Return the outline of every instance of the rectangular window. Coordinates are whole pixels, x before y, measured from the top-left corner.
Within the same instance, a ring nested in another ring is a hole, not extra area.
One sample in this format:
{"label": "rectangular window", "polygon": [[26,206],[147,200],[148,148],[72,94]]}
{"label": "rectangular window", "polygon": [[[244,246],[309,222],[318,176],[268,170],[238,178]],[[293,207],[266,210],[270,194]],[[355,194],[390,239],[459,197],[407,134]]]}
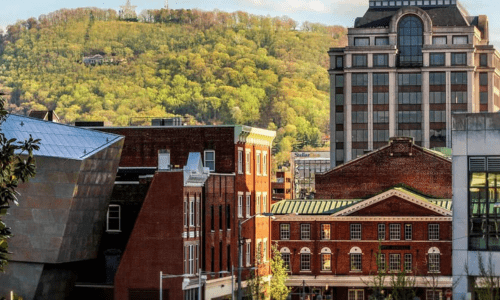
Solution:
{"label": "rectangular window", "polygon": [[323,271],[327,271],[331,270],[331,254],[321,254],[321,270]]}
{"label": "rectangular window", "polygon": [[389,38],[387,37],[376,37],[375,40],[375,45],[379,45],[381,46],[385,45],[389,45]]}
{"label": "rectangular window", "polygon": [[488,73],[480,73],[479,76],[479,84],[482,86],[488,86]]}
{"label": "rectangular window", "polygon": [[442,300],[442,291],[433,289],[428,289],[426,292],[426,300]]}
{"label": "rectangular window", "polygon": [[362,269],[362,254],[360,253],[351,253],[350,256],[350,270],[353,271],[361,271]]}
{"label": "rectangular window", "polygon": [[445,64],[445,54],[443,53],[431,53],[430,56],[430,65],[433,66],[444,66]]}
{"label": "rectangular window", "polygon": [[214,247],[211,247],[211,270],[212,272],[215,271],[215,252]]}
{"label": "rectangular window", "polygon": [[208,167],[211,172],[215,172],[215,151],[213,150],[206,150],[204,153],[205,168],[206,167]]}
{"label": "rectangular window", "polygon": [[166,170],[170,169],[170,153],[168,149],[160,149],[158,152],[158,169],[161,170]]}
{"label": "rectangular window", "polygon": [[359,54],[355,54],[357,55],[352,55],[352,63],[353,67],[366,67],[367,65],[367,55]]}
{"label": "rectangular window", "polygon": [[440,272],[440,253],[429,253],[428,256],[428,271],[431,272]]}
{"label": "rectangular window", "polygon": [[283,261],[285,267],[287,271],[290,271],[290,253],[281,253],[281,254]]}
{"label": "rectangular window", "polygon": [[191,200],[190,198],[189,203],[189,225],[190,227],[194,227],[195,223],[195,203],[192,198]]}
{"label": "rectangular window", "polygon": [[458,44],[463,45],[468,44],[468,37],[466,36],[453,36],[452,40],[453,44]]}
{"label": "rectangular window", "polygon": [[230,205],[226,205],[226,229],[229,230],[231,229],[231,214],[232,216]]}
{"label": "rectangular window", "polygon": [[388,65],[388,54],[374,54],[373,57],[373,63],[374,67],[387,67]]}
{"label": "rectangular window", "polygon": [[258,151],[256,153],[256,163],[257,175],[261,175],[262,171],[261,173],[261,153],[262,152]]}
{"label": "rectangular window", "polygon": [[405,224],[405,240],[412,240],[412,224]]}
{"label": "rectangular window", "polygon": [[310,240],[311,235],[310,234],[310,224],[301,224],[301,240]]}
{"label": "rectangular window", "polygon": [[390,240],[400,240],[401,238],[400,224],[390,224]]}
{"label": "rectangular window", "polygon": [[357,46],[369,46],[369,38],[367,37],[355,37],[354,40],[354,45]]}
{"label": "rectangular window", "polygon": [[268,161],[267,152],[264,151],[263,154],[263,175],[265,175],[266,177],[267,173],[268,165]]}
{"label": "rectangular window", "polygon": [[283,240],[289,240],[290,238],[290,224],[280,224],[280,239]]}
{"label": "rectangular window", "polygon": [[219,205],[219,230],[222,230],[223,228],[223,209],[222,205]]}
{"label": "rectangular window", "polygon": [[251,151],[252,150],[248,149],[246,151],[246,160],[245,164],[246,170],[246,174],[251,174]]}
{"label": "rectangular window", "polygon": [[385,224],[378,224],[378,240],[385,240],[386,238],[386,231]]}
{"label": "rectangular window", "polygon": [[256,212],[254,213],[259,214],[261,213],[261,193],[257,193],[256,200]]}
{"label": "rectangular window", "polygon": [[435,45],[446,45],[447,43],[447,37],[445,36],[437,36],[432,38],[432,44]]}
{"label": "rectangular window", "polygon": [[238,195],[238,217],[241,218],[243,217],[243,195]]}
{"label": "rectangular window", "polygon": [[487,67],[488,65],[488,55],[486,54],[480,54],[480,66]]}
{"label": "rectangular window", "polygon": [[373,73],[373,85],[376,86],[388,86],[389,84],[388,73]]}
{"label": "rectangular window", "polygon": [[200,201],[199,197],[196,201],[196,226],[200,227],[200,218],[201,214],[200,205]]}
{"label": "rectangular window", "polygon": [[263,252],[262,256],[264,261],[267,261],[267,239],[264,239],[263,244]]}
{"label": "rectangular window", "polygon": [[379,104],[388,104],[389,102],[389,93],[373,93],[373,103],[374,105]]}
{"label": "rectangular window", "polygon": [[408,253],[404,255],[405,259],[405,271],[407,272],[411,272],[412,270],[412,254],[408,254]]}
{"label": "rectangular window", "polygon": [[243,152],[242,150],[238,150],[238,174],[243,174]]}
{"label": "rectangular window", "polygon": [[400,263],[400,254],[389,254],[389,270],[394,272],[395,271],[399,271],[401,270]]}
{"label": "rectangular window", "polygon": [[330,224],[321,224],[321,240],[329,240],[330,238]]}
{"label": "rectangular window", "polygon": [[348,292],[348,300],[364,300],[364,290],[362,289],[349,289]]}
{"label": "rectangular window", "polygon": [[350,236],[351,240],[361,240],[361,224],[350,224]]}
{"label": "rectangular window", "polygon": [[189,223],[189,203],[186,197],[184,200],[184,227],[187,227]]}
{"label": "rectangular window", "polygon": [[451,94],[451,102],[452,104],[459,103],[466,103],[467,101],[467,92],[456,92],[452,91]]}
{"label": "rectangular window", "polygon": [[429,240],[439,240],[439,224],[429,224],[428,227],[428,234]]}
{"label": "rectangular window", "polygon": [[[223,269],[223,245],[221,240],[219,243],[219,271],[222,271]],[[222,276],[221,273],[220,276]]]}
{"label": "rectangular window", "polygon": [[227,254],[226,252],[227,257],[226,261],[227,269],[225,270],[231,270],[231,247],[229,243],[227,246]]}
{"label": "rectangular window", "polygon": [[107,226],[106,228],[107,232],[120,232],[121,230],[121,209],[120,205],[110,204],[108,208],[107,215]]}
{"label": "rectangular window", "polygon": [[488,92],[480,92],[480,104],[488,104]]}
{"label": "rectangular window", "polygon": [[445,85],[446,83],[446,73],[444,72],[430,72],[429,75],[429,85]]}
{"label": "rectangular window", "polygon": [[251,195],[248,195],[247,193],[246,198],[246,217],[249,218],[251,214]]}
{"label": "rectangular window", "polygon": [[352,80],[352,86],[367,86],[368,84],[368,75],[365,73],[353,73],[351,78]]}
{"label": "rectangular window", "polygon": [[301,254],[300,255],[300,261],[301,271],[308,271],[310,270],[311,260],[311,255],[308,253],[303,253]]}
{"label": "rectangular window", "polygon": [[451,64],[452,66],[461,65],[466,65],[467,61],[467,53],[451,53]]}
{"label": "rectangular window", "polygon": [[336,61],[335,59],[336,63],[336,68],[338,69],[342,69],[343,67],[343,56],[337,56],[335,57]]}
{"label": "rectangular window", "polygon": [[342,75],[336,75],[335,78],[335,87],[337,88],[344,87],[344,76]]}
{"label": "rectangular window", "polygon": [[246,244],[246,265],[249,266],[251,265],[251,241],[248,241]]}
{"label": "rectangular window", "polygon": [[211,231],[214,231],[215,229],[214,225],[215,221],[214,222],[215,217],[214,214],[214,207],[212,204],[211,209]]}
{"label": "rectangular window", "polygon": [[467,84],[467,73],[465,72],[451,72],[451,84],[454,85],[460,85]]}
{"label": "rectangular window", "polygon": [[386,270],[386,263],[385,254],[379,253],[378,262],[378,266],[379,270],[384,271]]}
{"label": "rectangular window", "polygon": [[189,247],[189,274],[194,274],[194,247],[195,246],[191,245]]}
{"label": "rectangular window", "polygon": [[389,123],[389,111],[374,111],[373,114],[373,123],[377,124],[380,123]]}
{"label": "rectangular window", "polygon": [[[368,94],[366,93],[352,93],[351,98],[351,104],[363,105],[368,103]],[[356,113],[360,113],[360,116],[362,113],[366,113],[367,112],[357,111],[351,111],[355,119],[356,117]]]}
{"label": "rectangular window", "polygon": [[262,213],[266,213],[267,211],[267,192],[264,192],[262,195],[263,200],[262,207]]}

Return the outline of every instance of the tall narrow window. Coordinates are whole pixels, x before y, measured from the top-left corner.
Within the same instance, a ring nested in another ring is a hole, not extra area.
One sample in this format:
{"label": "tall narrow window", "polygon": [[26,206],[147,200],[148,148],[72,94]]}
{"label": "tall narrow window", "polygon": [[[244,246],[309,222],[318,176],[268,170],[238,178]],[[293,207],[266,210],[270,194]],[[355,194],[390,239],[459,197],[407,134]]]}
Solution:
{"label": "tall narrow window", "polygon": [[389,254],[389,270],[392,271],[399,271],[401,270],[400,263],[400,254]]}
{"label": "tall narrow window", "polygon": [[187,227],[189,223],[189,203],[186,197],[184,200],[184,226]]}
{"label": "tall narrow window", "polygon": [[226,229],[229,230],[231,229],[231,209],[230,205],[226,205]]}
{"label": "tall narrow window", "polygon": [[256,212],[254,213],[259,214],[261,213],[261,193],[257,193],[256,200]]}
{"label": "tall narrow window", "polygon": [[227,259],[226,261],[227,265],[227,269],[225,270],[231,270],[231,247],[229,243],[227,246]]}
{"label": "tall narrow window", "polygon": [[238,195],[238,217],[241,218],[243,217],[243,195]]}
{"label": "tall narrow window", "polygon": [[170,151],[166,149],[160,149],[158,152],[158,169],[161,170],[166,170],[170,169]]}
{"label": "tall narrow window", "polygon": [[385,224],[378,224],[378,240],[385,240],[386,233]]}
{"label": "tall narrow window", "polygon": [[390,240],[400,240],[401,238],[401,233],[400,224],[390,224]]}
{"label": "tall narrow window", "polygon": [[351,253],[350,256],[350,270],[353,271],[361,271],[362,269],[362,254],[360,253]]}
{"label": "tall narrow window", "polygon": [[280,239],[283,240],[289,240],[290,238],[290,224],[280,224]]}
{"label": "tall narrow window", "polygon": [[322,254],[321,255],[321,270],[323,271],[327,271],[331,270],[331,253],[324,253]]}
{"label": "tall narrow window", "polygon": [[321,240],[329,240],[330,238],[330,224],[321,224]]}
{"label": "tall narrow window", "polygon": [[281,253],[282,258],[284,265],[287,271],[288,270],[289,272],[290,268],[290,253]]}
{"label": "tall narrow window", "polygon": [[238,174],[243,174],[243,152],[242,150],[238,150]]}
{"label": "tall narrow window", "polygon": [[264,192],[262,195],[262,201],[263,199],[262,208],[262,213],[266,213],[267,211],[267,192]]}
{"label": "tall narrow window", "polygon": [[263,154],[263,159],[262,164],[263,162],[262,172],[263,170],[263,175],[267,175],[268,161],[267,152],[264,151]]}
{"label": "tall narrow window", "polygon": [[194,227],[195,223],[195,203],[193,199],[190,199],[189,202],[189,225],[190,227]]}
{"label": "tall narrow window", "polygon": [[245,163],[246,174],[251,174],[251,151],[250,149],[246,149],[246,155],[245,153],[246,158]]}
{"label": "tall narrow window", "polygon": [[386,270],[386,265],[385,254],[379,253],[378,256],[378,266],[379,270],[384,271]]}
{"label": "tall narrow window", "polygon": [[216,270],[214,270],[215,268],[215,252],[214,247],[211,247],[211,270],[212,272]]}
{"label": "tall narrow window", "polygon": [[405,253],[405,271],[407,272],[411,272],[412,270],[412,254],[407,253],[406,255]]}
{"label": "tall narrow window", "polygon": [[301,271],[308,271],[312,268],[310,268],[311,264],[311,254],[309,253],[301,253],[300,256],[301,262],[300,260]]}
{"label": "tall narrow window", "polygon": [[246,196],[246,216],[247,218],[251,216],[251,196],[252,195],[248,194]]}
{"label": "tall narrow window", "polygon": [[423,25],[421,20],[417,16],[413,15],[409,15],[402,18],[398,26],[398,36],[399,58],[399,65],[402,67],[412,67],[421,66],[423,61],[422,51],[423,39]]}
{"label": "tall narrow window", "polygon": [[222,230],[223,228],[223,209],[222,205],[219,205],[219,230]]}
{"label": "tall narrow window", "polygon": [[247,241],[246,246],[246,265],[249,266],[251,265],[251,241]]}
{"label": "tall narrow window", "polygon": [[201,214],[200,207],[200,200],[198,197],[196,200],[196,226],[200,226],[200,218]]}
{"label": "tall narrow window", "polygon": [[214,211],[214,206],[212,205],[210,209],[211,209],[211,231],[214,231],[215,229],[214,225],[215,223],[214,218],[215,220]]}
{"label": "tall narrow window", "polygon": [[351,240],[361,240],[361,224],[351,224],[350,227],[350,236]]}
{"label": "tall narrow window", "polygon": [[412,240],[412,224],[405,224],[405,240]]}
{"label": "tall narrow window", "polygon": [[430,248],[428,254],[428,272],[432,272],[437,273],[435,272],[440,272],[440,254],[439,249],[435,248]]}
{"label": "tall narrow window", "polygon": [[428,227],[428,236],[429,240],[439,240],[439,224],[429,224]]}
{"label": "tall narrow window", "polygon": [[310,228],[310,224],[301,224],[301,240],[310,240],[311,235]]}
{"label": "tall narrow window", "polygon": [[206,150],[204,153],[205,167],[208,167],[211,172],[215,172],[215,151],[213,150]]}
{"label": "tall narrow window", "polygon": [[107,231],[110,232],[120,232],[121,230],[121,209],[120,205],[116,205],[112,204],[108,206],[107,219]]}
{"label": "tall narrow window", "polygon": [[257,175],[261,175],[262,174],[261,167],[262,167],[261,164],[261,153],[262,152],[258,151],[256,153],[256,165]]}

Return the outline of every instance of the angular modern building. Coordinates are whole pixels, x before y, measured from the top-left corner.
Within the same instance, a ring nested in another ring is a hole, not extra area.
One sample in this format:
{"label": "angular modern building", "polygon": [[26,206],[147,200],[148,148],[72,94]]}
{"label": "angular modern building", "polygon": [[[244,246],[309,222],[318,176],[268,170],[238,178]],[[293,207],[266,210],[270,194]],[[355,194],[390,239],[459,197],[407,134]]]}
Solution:
{"label": "angular modern building", "polygon": [[79,128],[22,116],[9,115],[0,127],[2,132],[7,139],[15,138],[19,141],[23,141],[31,136],[36,139],[41,139],[40,149],[34,152],[36,163],[36,176],[26,183],[19,185],[19,206],[12,206],[3,220],[11,227],[14,237],[9,240],[9,249],[12,253],[6,272],[0,275],[0,296],[7,295],[13,290],[25,299],[66,299],[75,279],[72,267],[72,263],[96,258],[104,224],[124,140],[122,136]]}
{"label": "angular modern building", "polygon": [[500,54],[489,42],[488,20],[486,16],[470,16],[456,0],[369,0],[369,7],[364,16],[356,19],[354,27],[348,29],[348,47],[329,49],[330,60],[331,98],[331,167],[353,160],[367,150],[377,149],[387,144],[389,137],[398,136],[412,136],[417,145],[428,148],[441,147],[451,147],[451,113],[456,112],[494,112],[500,108],[499,88],[500,82],[498,74]]}

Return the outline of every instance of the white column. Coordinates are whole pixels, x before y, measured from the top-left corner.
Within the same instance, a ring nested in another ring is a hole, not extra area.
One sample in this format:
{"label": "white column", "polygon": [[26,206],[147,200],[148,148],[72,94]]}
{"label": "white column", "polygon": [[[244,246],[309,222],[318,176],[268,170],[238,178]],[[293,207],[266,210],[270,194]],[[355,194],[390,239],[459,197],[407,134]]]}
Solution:
{"label": "white column", "polygon": [[429,72],[425,70],[422,74],[422,107],[423,117],[422,124],[423,138],[422,145],[427,148],[430,148],[430,135],[429,112]]}
{"label": "white column", "polygon": [[452,143],[451,142],[451,90],[451,72],[447,70],[446,75],[446,147],[451,148]]}
{"label": "white column", "polygon": [[368,76],[368,129],[368,148],[369,150],[373,150],[373,143],[374,137],[373,139],[374,134],[373,129],[373,73],[369,72],[367,76]]}
{"label": "white column", "polygon": [[396,118],[397,98],[397,92],[396,78],[397,74],[395,71],[391,71],[390,73],[389,71],[389,137],[393,137],[396,136]]}
{"label": "white column", "polygon": [[351,73],[345,73],[344,86],[344,100],[345,106],[344,119],[344,162],[347,162],[351,160],[352,154],[352,107],[351,102],[352,88],[351,77],[352,79]]}
{"label": "white column", "polygon": [[333,168],[335,167],[336,155],[335,157],[336,141],[336,133],[335,102],[336,95],[335,92],[335,74],[330,73],[330,167]]}

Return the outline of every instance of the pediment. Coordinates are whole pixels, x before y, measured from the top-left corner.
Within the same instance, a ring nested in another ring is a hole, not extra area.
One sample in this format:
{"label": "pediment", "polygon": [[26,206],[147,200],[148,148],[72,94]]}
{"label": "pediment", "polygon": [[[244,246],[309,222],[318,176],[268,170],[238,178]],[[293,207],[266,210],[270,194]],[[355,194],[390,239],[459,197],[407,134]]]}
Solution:
{"label": "pediment", "polygon": [[360,202],[344,209],[332,215],[335,216],[365,216],[369,217],[380,216],[390,216],[394,217],[398,216],[402,217],[425,216],[451,216],[453,213],[449,210],[434,204],[422,197],[418,195],[403,189],[395,188]]}

